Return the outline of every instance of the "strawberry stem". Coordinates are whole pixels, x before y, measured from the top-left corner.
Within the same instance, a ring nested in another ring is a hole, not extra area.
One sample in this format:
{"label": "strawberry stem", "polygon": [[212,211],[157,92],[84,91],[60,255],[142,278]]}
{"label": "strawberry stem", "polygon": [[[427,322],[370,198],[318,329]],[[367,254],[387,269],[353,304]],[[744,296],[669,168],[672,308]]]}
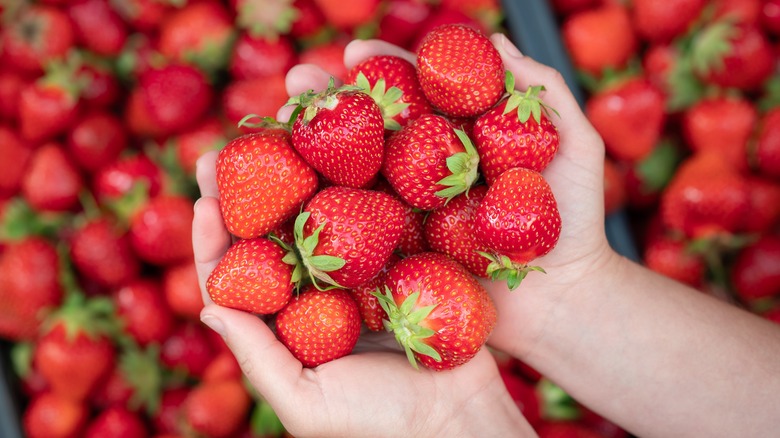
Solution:
{"label": "strawberry stem", "polygon": [[418,369],[415,354],[428,356],[439,362],[441,358],[440,354],[434,348],[424,341],[435,334],[434,330],[420,325],[436,307],[436,305],[415,308],[421,292],[414,292],[405,298],[401,306],[397,305],[389,287],[385,286],[384,295],[379,288],[371,294],[377,298],[380,305],[387,315],[388,319],[383,320],[386,330],[394,334],[399,345],[403,348],[410,363],[414,368]]}
{"label": "strawberry stem", "polygon": [[519,264],[512,261],[508,256],[492,254],[486,252],[478,251],[479,254],[488,259],[490,263],[486,269],[487,275],[493,280],[505,280],[510,291],[516,290],[530,271],[537,271],[543,273],[547,273],[541,266],[530,266],[526,264]]}
{"label": "strawberry stem", "polygon": [[460,194],[468,191],[478,178],[478,174],[479,156],[473,144],[465,132],[459,129],[454,129],[454,132],[465,148],[465,152],[455,153],[446,159],[447,168],[452,173],[436,183],[448,187],[435,193],[438,197],[446,198],[447,202],[454,197]]}

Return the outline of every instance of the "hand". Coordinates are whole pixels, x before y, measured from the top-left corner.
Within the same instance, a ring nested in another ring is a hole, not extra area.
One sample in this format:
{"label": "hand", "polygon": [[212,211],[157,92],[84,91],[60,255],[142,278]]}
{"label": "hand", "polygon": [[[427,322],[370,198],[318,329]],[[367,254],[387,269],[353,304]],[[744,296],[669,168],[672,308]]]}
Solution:
{"label": "hand", "polygon": [[[201,314],[201,320],[221,335],[236,357],[246,377],[272,406],[289,432],[295,436],[444,436],[461,435],[534,436],[533,431],[507,393],[492,355],[485,348],[466,364],[450,371],[440,372],[412,368],[389,333],[364,333],[352,354],[311,369],[303,368],[261,319],[249,313],[218,306],[211,302],[205,289],[206,280],[233,240],[225,227],[219,209],[215,172],[216,152],[205,154],[198,162],[197,177],[202,197],[196,202],[193,226],[193,243],[198,274],[205,306]],[[293,96],[309,89],[321,89],[327,85],[328,75],[316,67],[303,65],[292,68],[287,78],[288,93]],[[355,42],[346,48],[347,68],[371,55],[380,53],[409,55],[392,46],[377,42]],[[285,121],[289,116],[290,108],[282,108],[278,118]]]}

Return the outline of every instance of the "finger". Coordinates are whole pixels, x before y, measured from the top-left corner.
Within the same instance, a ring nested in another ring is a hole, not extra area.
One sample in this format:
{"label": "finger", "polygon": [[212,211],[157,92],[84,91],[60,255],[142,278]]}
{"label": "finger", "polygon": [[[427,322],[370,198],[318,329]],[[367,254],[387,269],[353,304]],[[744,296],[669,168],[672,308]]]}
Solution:
{"label": "finger", "polygon": [[348,70],[361,62],[373,56],[382,55],[387,55],[400,57],[414,64],[416,63],[416,56],[415,54],[385,41],[373,39],[375,40],[353,40],[346,46],[344,54],[344,63]]}
{"label": "finger", "polygon": [[[297,96],[310,90],[318,91],[326,89],[332,76],[323,69],[313,64],[300,64],[291,68],[288,72],[285,80],[286,90],[289,96]],[[288,121],[295,107],[294,105],[286,105],[279,109],[277,113],[276,119],[283,122]],[[335,85],[337,86],[342,85],[340,81],[336,80]]]}
{"label": "finger", "polygon": [[200,190],[201,196],[208,197],[218,197],[218,189],[216,179],[216,164],[219,151],[210,151],[203,154],[196,162],[196,180]]}
{"label": "finger", "polygon": [[196,201],[194,208],[193,231],[193,249],[197,275],[204,303],[208,305],[211,301],[206,289],[206,282],[210,274],[217,265],[231,244],[231,237],[224,224],[220,210],[218,199],[213,197],[202,197]]}
{"label": "finger", "polygon": [[303,369],[301,364],[275,336],[266,324],[252,314],[211,304],[206,306],[201,312],[201,320],[223,337],[236,358],[248,380],[281,415],[286,411],[296,408],[296,387]]}

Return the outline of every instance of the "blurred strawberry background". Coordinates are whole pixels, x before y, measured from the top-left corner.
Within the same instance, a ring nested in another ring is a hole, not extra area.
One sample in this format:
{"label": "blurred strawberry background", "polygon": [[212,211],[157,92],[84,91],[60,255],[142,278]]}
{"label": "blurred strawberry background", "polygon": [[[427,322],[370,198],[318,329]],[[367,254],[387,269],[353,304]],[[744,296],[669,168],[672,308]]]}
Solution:
{"label": "blurred strawberry background", "polygon": [[[488,33],[507,32],[522,19],[505,13],[546,12],[575,75],[568,80],[582,98],[584,111],[606,142],[605,195],[607,213],[626,218],[630,234],[623,237],[648,267],[780,323],[780,109],[780,78],[777,61],[780,50],[780,0],[559,0],[522,2],[479,0],[0,0],[0,335],[9,401],[0,396],[0,435],[39,437],[173,436],[254,437],[285,435],[270,406],[242,380],[240,369],[222,341],[198,321],[201,300],[192,259],[191,228],[192,204],[198,195],[193,172],[197,157],[242,133],[236,123],[247,114],[272,115],[285,103],[284,74],[296,63],[315,63],[339,79],[347,75],[342,59],[344,47],[352,38],[380,38],[414,51],[424,34],[441,23],[466,23]],[[623,437],[628,433],[584,407],[526,365],[496,352],[505,381],[519,407],[542,436]]]}

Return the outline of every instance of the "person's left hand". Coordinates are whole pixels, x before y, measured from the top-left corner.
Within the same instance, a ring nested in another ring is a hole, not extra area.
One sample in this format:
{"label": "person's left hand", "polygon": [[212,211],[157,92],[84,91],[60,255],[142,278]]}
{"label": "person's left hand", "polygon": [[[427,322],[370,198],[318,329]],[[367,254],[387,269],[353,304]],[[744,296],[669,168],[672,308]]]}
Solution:
{"label": "person's left hand", "polygon": [[[247,379],[271,405],[288,431],[295,436],[439,436],[468,435],[491,436],[534,436],[534,432],[508,394],[491,353],[484,348],[468,363],[448,371],[432,371],[424,368],[414,369],[389,333],[364,333],[352,354],[310,369],[303,366],[276,337],[263,320],[253,314],[216,305],[209,298],[205,288],[206,280],[232,242],[232,237],[226,229],[220,213],[215,173],[217,152],[206,153],[198,162],[197,177],[202,196],[194,206],[193,243],[199,281],[205,305],[201,313],[201,320],[221,335],[236,357]],[[288,93],[293,95],[310,88],[317,89],[327,85],[328,75],[314,66],[297,66],[288,75]],[[347,68],[373,54],[396,52],[397,48],[382,44],[368,45],[361,43],[347,48]]]}

